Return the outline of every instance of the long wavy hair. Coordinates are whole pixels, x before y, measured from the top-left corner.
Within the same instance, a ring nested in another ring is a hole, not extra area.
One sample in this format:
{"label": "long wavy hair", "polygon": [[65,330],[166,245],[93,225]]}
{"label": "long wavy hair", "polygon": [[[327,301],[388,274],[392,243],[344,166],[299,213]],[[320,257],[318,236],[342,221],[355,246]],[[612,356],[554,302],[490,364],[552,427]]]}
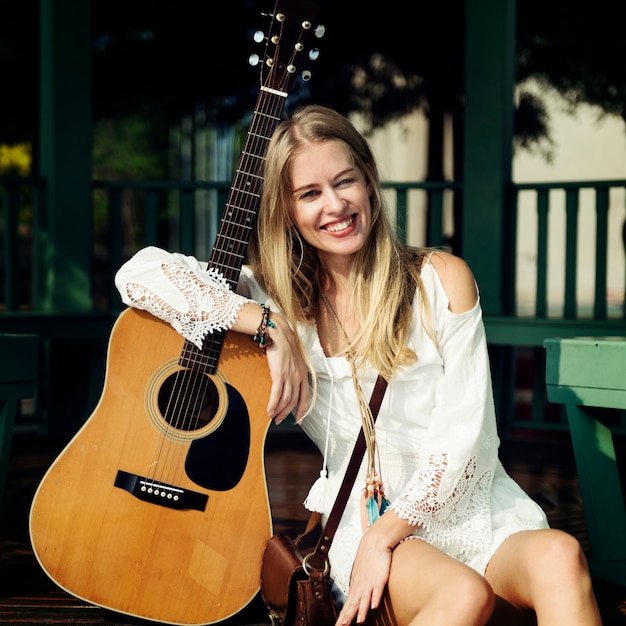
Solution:
{"label": "long wavy hair", "polygon": [[426,302],[416,260],[424,252],[404,245],[395,236],[385,211],[377,165],[368,143],[347,118],[328,108],[316,105],[308,105],[298,110],[293,116],[279,124],[270,141],[265,164],[263,189],[256,228],[249,245],[249,261],[261,285],[274,300],[294,327],[297,323],[313,321],[319,309],[322,268],[316,250],[305,241],[296,228],[292,215],[292,191],[290,168],[295,155],[309,144],[331,141],[339,142],[347,147],[354,164],[362,173],[371,186],[371,224],[366,243],[354,256],[349,277],[351,304],[361,329],[353,339],[352,348],[359,361],[368,361],[388,380],[398,366],[412,362],[418,357],[406,344],[412,316],[411,309],[415,287],[420,291],[422,304]]}

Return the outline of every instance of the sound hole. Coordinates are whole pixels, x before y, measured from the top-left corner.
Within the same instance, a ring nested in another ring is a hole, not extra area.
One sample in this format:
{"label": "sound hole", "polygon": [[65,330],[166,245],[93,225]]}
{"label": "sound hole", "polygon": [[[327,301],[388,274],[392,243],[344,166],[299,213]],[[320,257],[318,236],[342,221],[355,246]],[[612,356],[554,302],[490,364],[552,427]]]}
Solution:
{"label": "sound hole", "polygon": [[207,425],[214,417],[219,405],[219,398],[216,386],[211,378],[199,372],[192,370],[179,370],[165,379],[158,392],[158,405],[162,416],[172,427],[185,431],[192,431],[200,429]]}

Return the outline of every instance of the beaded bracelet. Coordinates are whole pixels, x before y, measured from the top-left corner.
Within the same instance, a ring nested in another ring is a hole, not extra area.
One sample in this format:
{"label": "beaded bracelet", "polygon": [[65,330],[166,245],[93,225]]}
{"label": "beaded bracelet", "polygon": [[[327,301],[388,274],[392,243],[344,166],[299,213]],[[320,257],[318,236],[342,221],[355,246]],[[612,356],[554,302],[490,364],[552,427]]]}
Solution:
{"label": "beaded bracelet", "polygon": [[251,339],[259,345],[259,348],[263,350],[272,345],[273,342],[271,338],[267,333],[267,328],[276,328],[270,317],[270,307],[263,304],[261,305],[263,311],[261,323],[257,329],[255,334]]}

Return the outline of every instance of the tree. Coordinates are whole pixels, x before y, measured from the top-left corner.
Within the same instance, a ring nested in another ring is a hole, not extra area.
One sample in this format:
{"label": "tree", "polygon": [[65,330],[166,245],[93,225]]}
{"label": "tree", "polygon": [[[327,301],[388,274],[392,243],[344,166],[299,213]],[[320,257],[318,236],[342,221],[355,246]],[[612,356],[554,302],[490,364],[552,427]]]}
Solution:
{"label": "tree", "polygon": [[[168,126],[199,105],[208,108],[215,123],[228,125],[249,115],[258,91],[258,72],[247,65],[246,59],[257,47],[252,40],[253,31],[267,27],[267,20],[260,13],[272,10],[272,0],[233,0],[227,3],[202,0],[180,0],[175,6],[162,0],[92,0],[93,30],[93,85],[94,119],[107,120],[141,116],[159,130],[153,134],[154,149],[166,149]],[[287,102],[289,108],[309,99],[332,106],[342,112],[358,111],[363,113],[371,128],[377,128],[413,110],[422,109],[430,119],[430,176],[437,179],[441,173],[441,127],[444,114],[461,117],[463,100],[464,0],[413,0],[410,13],[405,2],[375,2],[371,0],[318,0],[320,20],[327,26],[327,35],[320,43],[321,57],[314,67],[314,80]],[[626,69],[621,60],[625,57],[626,41],[621,31],[626,18],[626,4],[602,0],[591,7],[586,1],[572,0],[565,11],[561,3],[518,0],[518,82],[533,77],[561,93],[574,108],[580,101],[596,105],[608,114],[626,115]],[[0,99],[0,143],[34,140],[37,124],[38,0],[25,0],[19,3],[0,3],[0,67],[5,85],[9,85],[11,97]],[[550,134],[549,119],[540,97],[521,90],[517,103],[516,135],[519,147],[531,149]]]}

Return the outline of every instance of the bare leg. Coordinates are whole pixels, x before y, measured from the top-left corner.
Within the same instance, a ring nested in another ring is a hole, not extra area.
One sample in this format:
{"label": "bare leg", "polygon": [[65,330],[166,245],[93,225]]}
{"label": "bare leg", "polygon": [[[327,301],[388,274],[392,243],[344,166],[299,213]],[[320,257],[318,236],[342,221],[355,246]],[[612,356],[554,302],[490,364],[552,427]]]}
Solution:
{"label": "bare leg", "polygon": [[474,571],[422,540],[410,540],[402,543],[394,551],[389,582],[381,607],[370,615],[367,621],[369,625],[384,626],[484,626],[492,613],[495,600],[493,592],[485,579]]}
{"label": "bare leg", "polygon": [[514,606],[521,609],[532,608],[536,611],[538,626],[601,626],[601,620],[584,555],[577,540],[573,537],[559,530],[541,530],[520,532],[508,538],[494,555],[486,571],[486,577],[496,594],[506,599]]}

